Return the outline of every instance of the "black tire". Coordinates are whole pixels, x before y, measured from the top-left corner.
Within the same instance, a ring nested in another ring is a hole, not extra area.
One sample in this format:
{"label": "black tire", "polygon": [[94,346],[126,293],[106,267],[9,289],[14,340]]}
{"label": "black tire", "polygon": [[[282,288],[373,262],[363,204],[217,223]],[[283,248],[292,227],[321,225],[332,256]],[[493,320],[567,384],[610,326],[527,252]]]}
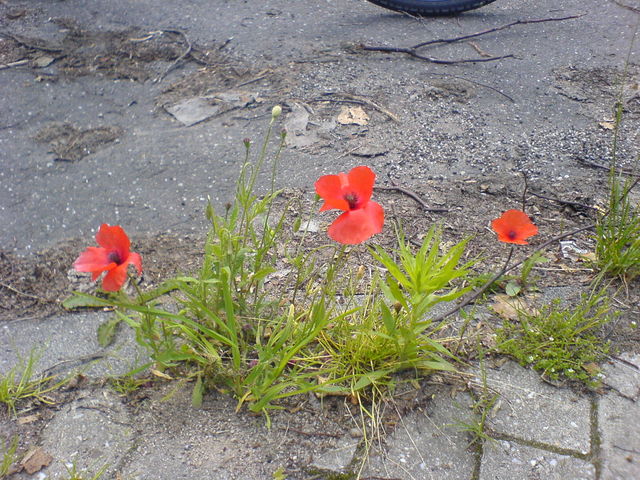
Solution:
{"label": "black tire", "polygon": [[493,2],[494,0],[367,0],[370,2],[387,9],[419,15],[445,15],[458,13],[469,10],[474,9]]}

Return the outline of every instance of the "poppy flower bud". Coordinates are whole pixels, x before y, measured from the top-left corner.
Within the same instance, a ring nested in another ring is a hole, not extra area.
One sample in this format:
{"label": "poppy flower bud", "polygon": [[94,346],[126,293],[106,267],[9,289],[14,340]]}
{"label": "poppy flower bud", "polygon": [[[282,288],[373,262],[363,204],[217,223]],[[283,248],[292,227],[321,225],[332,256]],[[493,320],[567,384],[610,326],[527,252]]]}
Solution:
{"label": "poppy flower bud", "polygon": [[281,106],[277,105],[272,108],[272,119],[276,119],[277,118],[281,115],[282,111],[282,110]]}

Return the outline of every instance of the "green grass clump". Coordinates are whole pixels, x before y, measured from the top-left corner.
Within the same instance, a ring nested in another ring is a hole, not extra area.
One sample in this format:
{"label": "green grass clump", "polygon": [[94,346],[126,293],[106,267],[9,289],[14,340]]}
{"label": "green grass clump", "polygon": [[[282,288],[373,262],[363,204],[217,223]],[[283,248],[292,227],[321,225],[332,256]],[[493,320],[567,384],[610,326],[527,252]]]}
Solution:
{"label": "green grass clump", "polygon": [[34,370],[39,357],[33,350],[26,361],[22,360],[12,368],[6,374],[0,374],[0,403],[4,404],[12,415],[16,415],[16,406],[21,400],[32,399],[48,404],[53,403],[46,395],[62,386],[67,380],[54,381],[55,376],[42,376],[34,378]]}
{"label": "green grass clump", "polygon": [[0,449],[0,453],[1,457],[0,466],[0,479],[7,478],[11,470],[11,466],[18,460],[16,454],[19,442],[18,436],[14,436],[7,445],[3,440]]}
{"label": "green grass clump", "polygon": [[598,375],[600,371],[597,365],[609,352],[609,342],[599,336],[600,330],[618,314],[611,313],[605,290],[596,293],[583,296],[578,304],[572,307],[563,307],[558,299],[542,308],[540,312],[532,313],[519,311],[517,320],[505,320],[502,327],[497,330],[497,351],[514,357],[522,366],[529,366],[540,372],[549,379],[558,380],[561,376],[583,382],[590,387],[598,386]]}
{"label": "green grass clump", "polygon": [[630,281],[640,275],[640,206],[634,205],[629,196],[632,185],[627,181],[623,186],[620,180],[612,174],[610,182],[611,188],[609,200],[609,212],[597,221],[595,234],[596,244],[596,263],[602,275],[612,277],[619,277],[626,281]]}
{"label": "green grass clump", "polygon": [[66,476],[60,480],[96,480],[100,479],[107,469],[107,465],[102,466],[96,473],[92,473],[85,471],[78,471],[75,462],[70,467],[66,466],[67,472],[67,476]]}
{"label": "green grass clump", "polygon": [[[149,350],[156,370],[169,372],[183,381],[193,380],[192,404],[199,406],[207,389],[229,392],[238,400],[238,405],[267,416],[285,398],[312,391],[370,397],[371,392],[391,382],[393,373],[409,369],[418,371],[453,370],[453,357],[438,336],[446,322],[432,323],[429,313],[436,303],[454,301],[469,289],[456,287],[468,274],[471,263],[462,262],[468,239],[447,249],[441,246],[441,231],[433,226],[419,248],[413,248],[399,232],[396,250],[330,244],[310,247],[301,217],[286,222],[285,213],[275,214],[273,206],[280,192],[275,189],[275,175],[284,139],[282,135],[271,165],[271,189],[260,197],[256,192],[256,182],[263,174],[275,115],[256,159],[251,161],[250,142],[245,140],[245,157],[236,188],[235,199],[220,213],[209,204],[205,212],[211,227],[205,244],[202,268],[192,276],[179,276],[169,279],[154,292],[138,292],[137,300],[120,291],[104,298],[79,293],[64,304],[70,308],[85,305],[115,306],[115,317],[104,330],[105,344],[119,321],[127,323],[135,331],[137,342]],[[112,387],[124,395],[140,387],[135,377],[112,380]],[[159,302],[160,295],[171,295],[170,308]],[[270,275],[280,272],[276,289],[269,281]],[[362,263],[375,267],[368,272]]]}

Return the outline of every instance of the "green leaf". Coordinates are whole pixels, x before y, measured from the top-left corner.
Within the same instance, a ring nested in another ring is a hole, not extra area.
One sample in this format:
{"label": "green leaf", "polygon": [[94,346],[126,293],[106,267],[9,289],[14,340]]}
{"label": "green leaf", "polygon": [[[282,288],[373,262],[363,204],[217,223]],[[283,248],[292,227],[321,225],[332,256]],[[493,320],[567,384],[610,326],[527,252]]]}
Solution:
{"label": "green leaf", "polygon": [[375,382],[375,381],[388,375],[392,370],[384,369],[386,370],[379,370],[368,373],[361,375],[357,382],[353,385],[353,390],[356,391],[360,390],[370,385]]}
{"label": "green leaf", "polygon": [[513,281],[509,281],[505,287],[505,291],[508,296],[513,297],[517,296],[521,291],[521,287],[517,282]]}
{"label": "green leaf", "polygon": [[103,307],[111,304],[107,300],[91,295],[85,294],[78,292],[74,292],[73,295],[67,298],[62,302],[62,306],[67,309],[71,310],[77,308],[92,308]]}
{"label": "green leaf", "polygon": [[97,334],[97,339],[100,346],[104,348],[108,346],[112,343],[115,336],[116,330],[118,326],[122,319],[118,316],[114,316],[103,323],[98,327]]}
{"label": "green leaf", "polygon": [[425,360],[417,363],[417,367],[430,370],[444,371],[448,371],[455,372],[456,370],[454,366],[450,363],[444,360],[438,361],[429,361]]}
{"label": "green leaf", "polygon": [[387,305],[380,301],[380,307],[384,324],[387,331],[389,335],[395,337],[396,333],[396,328],[395,319]]}
{"label": "green leaf", "polygon": [[281,465],[272,475],[273,480],[286,480],[287,478],[285,469]]}
{"label": "green leaf", "polygon": [[204,385],[202,379],[198,374],[197,379],[192,392],[192,406],[196,408],[200,408],[202,406],[204,390]]}

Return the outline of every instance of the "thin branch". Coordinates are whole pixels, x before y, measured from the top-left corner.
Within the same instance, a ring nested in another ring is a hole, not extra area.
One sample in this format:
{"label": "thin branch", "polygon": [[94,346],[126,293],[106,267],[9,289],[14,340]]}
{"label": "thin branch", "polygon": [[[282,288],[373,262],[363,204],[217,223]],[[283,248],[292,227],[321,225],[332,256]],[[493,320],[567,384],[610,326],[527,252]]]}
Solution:
{"label": "thin branch", "polygon": [[188,56],[191,54],[193,48],[191,43],[186,34],[180,30],[166,29],[161,31],[164,33],[172,33],[181,36],[184,40],[187,45],[187,47],[183,53],[175,59],[169,67],[153,81],[158,82],[163,80],[165,76],[175,68],[181,62]]}
{"label": "thin branch", "polygon": [[598,208],[593,206],[581,203],[580,202],[568,201],[556,198],[543,195],[530,190],[529,189],[529,193],[534,196],[543,199],[551,201],[562,204],[585,209],[589,209],[598,211]]}
{"label": "thin branch", "polygon": [[634,7],[630,5],[625,4],[618,0],[611,0],[612,2],[621,7],[632,11],[638,13],[640,13],[640,8]]}
{"label": "thin branch", "polygon": [[451,38],[437,39],[419,43],[410,47],[398,47],[376,46],[361,44],[360,49],[367,51],[374,51],[390,53],[403,53],[411,56],[415,58],[436,64],[444,64],[475,63],[488,62],[515,57],[512,54],[500,56],[492,56],[483,58],[454,60],[444,60],[431,57],[418,53],[418,49],[439,44],[449,44],[462,41],[503,30],[519,25],[549,22],[563,21],[582,17],[587,14],[582,14],[563,17],[556,17],[527,20],[520,20],[474,33]]}
{"label": "thin branch", "polygon": [[453,314],[457,312],[472,302],[483,294],[491,285],[502,277],[505,273],[514,267],[509,268],[508,265],[514,253],[515,247],[512,245],[506,261],[500,271],[498,272],[488,281],[484,285],[453,308],[450,310],[430,320],[434,323],[438,323]]}
{"label": "thin branch", "polygon": [[434,212],[448,212],[448,209],[440,208],[433,208],[429,207],[427,203],[419,196],[414,192],[399,186],[397,184],[394,180],[389,173],[387,175],[392,185],[391,187],[374,187],[374,189],[382,191],[394,191],[405,194],[420,204],[425,211]]}
{"label": "thin branch", "polygon": [[18,295],[37,300],[44,303],[58,303],[54,300],[53,300],[37,296],[23,292],[3,282],[0,282],[0,287],[4,288],[13,292]]}
{"label": "thin branch", "polygon": [[[611,170],[611,167],[594,162],[582,159],[578,159],[578,162],[586,166],[609,171]],[[616,168],[616,172],[618,172],[628,176],[636,177],[640,177],[640,173],[634,172],[628,169],[622,168]]]}
{"label": "thin branch", "polygon": [[31,42],[35,41],[24,37],[15,35],[5,31],[0,31],[0,35],[4,36],[11,39],[19,44],[31,49],[44,51],[52,53],[59,53],[63,51],[63,47],[56,47],[40,45]]}
{"label": "thin branch", "polygon": [[106,354],[90,354],[60,361],[49,367],[42,372],[45,377],[47,375],[58,367],[62,365],[75,362],[81,364],[81,365],[89,362],[95,360],[106,358]]}
{"label": "thin branch", "polygon": [[380,186],[375,186],[374,189],[381,191],[395,191],[403,194],[411,198],[421,205],[424,210],[430,212],[449,212],[449,210],[445,208],[435,208],[429,207],[427,203],[423,200],[415,193],[412,191],[399,186],[392,186],[388,187]]}
{"label": "thin branch", "polygon": [[525,212],[526,210],[526,196],[528,188],[528,179],[525,172],[521,172],[523,176],[524,184],[523,192],[522,197],[522,211]]}
{"label": "thin branch", "polygon": [[514,99],[510,96],[504,93],[496,88],[486,84],[467,78],[459,76],[445,73],[428,72],[432,75],[444,76],[464,81],[493,91],[504,97],[513,103],[516,103]]}
{"label": "thin branch", "polygon": [[416,49],[431,45],[444,43],[448,44],[462,41],[507,29],[517,25],[561,21],[579,18],[587,14],[581,14],[579,15],[575,15],[563,17],[556,17],[527,20],[520,20],[474,33],[452,38],[431,40],[417,44],[410,48]]}
{"label": "thin branch", "polygon": [[16,61],[5,64],[1,64],[0,66],[0,70],[6,69],[18,66],[24,65],[28,63],[28,59],[24,59]]}
{"label": "thin branch", "polygon": [[449,65],[465,63],[479,63],[495,61],[507,58],[514,58],[512,54],[501,56],[471,59],[449,60],[439,59],[431,57],[418,53],[414,47],[401,47],[373,46],[361,44],[360,49],[367,51],[373,51],[389,53],[403,53],[418,59],[426,61],[430,63]]}

